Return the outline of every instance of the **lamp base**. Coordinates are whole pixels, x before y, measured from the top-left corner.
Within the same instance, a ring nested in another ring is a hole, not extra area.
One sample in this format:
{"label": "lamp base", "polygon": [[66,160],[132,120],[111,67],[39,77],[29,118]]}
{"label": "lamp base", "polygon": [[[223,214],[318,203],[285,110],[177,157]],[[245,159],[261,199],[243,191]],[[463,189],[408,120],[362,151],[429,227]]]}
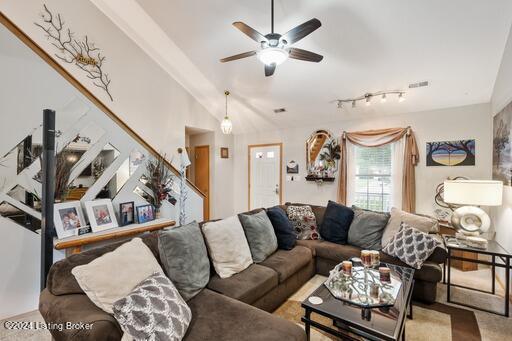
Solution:
{"label": "lamp base", "polygon": [[460,230],[465,234],[468,233],[471,235],[477,235],[488,231],[490,227],[490,218],[488,214],[479,207],[471,206],[466,206],[458,208],[454,211],[452,215],[451,220],[452,225]]}

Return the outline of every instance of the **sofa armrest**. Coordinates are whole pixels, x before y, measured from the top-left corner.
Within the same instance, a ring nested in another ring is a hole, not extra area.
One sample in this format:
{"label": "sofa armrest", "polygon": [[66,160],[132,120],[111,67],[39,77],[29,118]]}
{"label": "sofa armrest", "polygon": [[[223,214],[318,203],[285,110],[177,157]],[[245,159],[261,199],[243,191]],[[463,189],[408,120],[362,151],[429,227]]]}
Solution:
{"label": "sofa armrest", "polygon": [[95,340],[116,341],[121,340],[123,333],[114,317],[99,308],[84,294],[75,294],[56,296],[50,293],[47,288],[40,293],[39,308],[40,312],[45,321],[50,332],[56,341],[66,340]]}

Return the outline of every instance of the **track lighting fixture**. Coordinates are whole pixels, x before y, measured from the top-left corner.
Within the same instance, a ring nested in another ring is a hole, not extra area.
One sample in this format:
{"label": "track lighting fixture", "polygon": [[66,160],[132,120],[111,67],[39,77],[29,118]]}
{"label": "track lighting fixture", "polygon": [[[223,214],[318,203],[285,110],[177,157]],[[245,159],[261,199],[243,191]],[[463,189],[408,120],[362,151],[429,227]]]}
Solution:
{"label": "track lighting fixture", "polygon": [[371,106],[372,102],[372,97],[379,96],[381,97],[380,103],[386,103],[388,95],[393,94],[398,96],[398,102],[402,102],[405,101],[405,91],[399,90],[391,90],[387,91],[381,91],[373,93],[367,93],[361,96],[355,98],[341,99],[337,99],[331,102],[336,102],[337,108],[342,109],[344,103],[352,103],[352,108],[356,108],[358,101],[364,100],[366,106]]}

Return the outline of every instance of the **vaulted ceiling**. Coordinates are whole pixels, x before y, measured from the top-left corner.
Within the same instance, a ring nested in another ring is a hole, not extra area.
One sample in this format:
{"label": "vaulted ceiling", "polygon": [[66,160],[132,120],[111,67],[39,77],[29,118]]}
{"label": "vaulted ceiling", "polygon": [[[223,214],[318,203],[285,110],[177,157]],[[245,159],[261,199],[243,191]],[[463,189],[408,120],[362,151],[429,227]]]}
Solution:
{"label": "vaulted ceiling", "polygon": [[[212,86],[207,90],[216,92],[200,95],[219,102],[214,106],[222,109],[224,89],[230,89],[237,104],[233,108],[232,116],[235,122],[235,132],[266,129],[270,126],[306,125],[312,122],[336,120],[420,111],[485,102],[489,101],[512,22],[512,1],[506,0],[321,0],[276,0],[276,31],[283,33],[309,19],[318,18],[323,26],[295,46],[325,55],[320,64],[289,60],[280,66],[273,77],[265,77],[262,63],[255,57],[223,64],[219,62],[220,58],[255,49],[257,44],[232,26],[233,21],[243,21],[265,35],[270,31],[270,0],[136,0],[139,6],[183,53]],[[377,90],[407,89],[407,100],[401,104],[391,95],[385,105],[375,101],[371,107],[360,105],[354,110],[349,105],[340,111],[332,101],[337,98],[349,98]],[[408,90],[408,84],[426,80],[430,82],[430,87]],[[273,109],[285,107],[287,112],[275,115]],[[195,81],[192,73],[189,77],[182,75],[191,84]]]}

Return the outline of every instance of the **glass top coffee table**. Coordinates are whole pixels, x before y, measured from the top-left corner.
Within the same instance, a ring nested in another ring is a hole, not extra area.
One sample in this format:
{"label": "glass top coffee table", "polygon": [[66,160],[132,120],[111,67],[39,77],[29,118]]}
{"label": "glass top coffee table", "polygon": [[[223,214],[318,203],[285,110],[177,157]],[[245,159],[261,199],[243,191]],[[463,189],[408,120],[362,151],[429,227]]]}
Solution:
{"label": "glass top coffee table", "polygon": [[[405,340],[405,320],[408,315],[412,318],[412,311],[411,298],[414,281],[414,269],[385,263],[380,263],[381,267],[390,267],[391,275],[402,282],[393,306],[388,307],[375,307],[367,308],[334,297],[324,283],[302,302],[302,306],[305,310],[305,314],[302,318],[305,328],[308,340],[310,340],[310,328],[313,327],[340,338],[351,340],[360,340],[351,335],[363,337],[370,340]],[[325,324],[312,317],[312,312],[327,318],[334,323],[330,326]],[[318,298],[323,302],[317,305]]]}

